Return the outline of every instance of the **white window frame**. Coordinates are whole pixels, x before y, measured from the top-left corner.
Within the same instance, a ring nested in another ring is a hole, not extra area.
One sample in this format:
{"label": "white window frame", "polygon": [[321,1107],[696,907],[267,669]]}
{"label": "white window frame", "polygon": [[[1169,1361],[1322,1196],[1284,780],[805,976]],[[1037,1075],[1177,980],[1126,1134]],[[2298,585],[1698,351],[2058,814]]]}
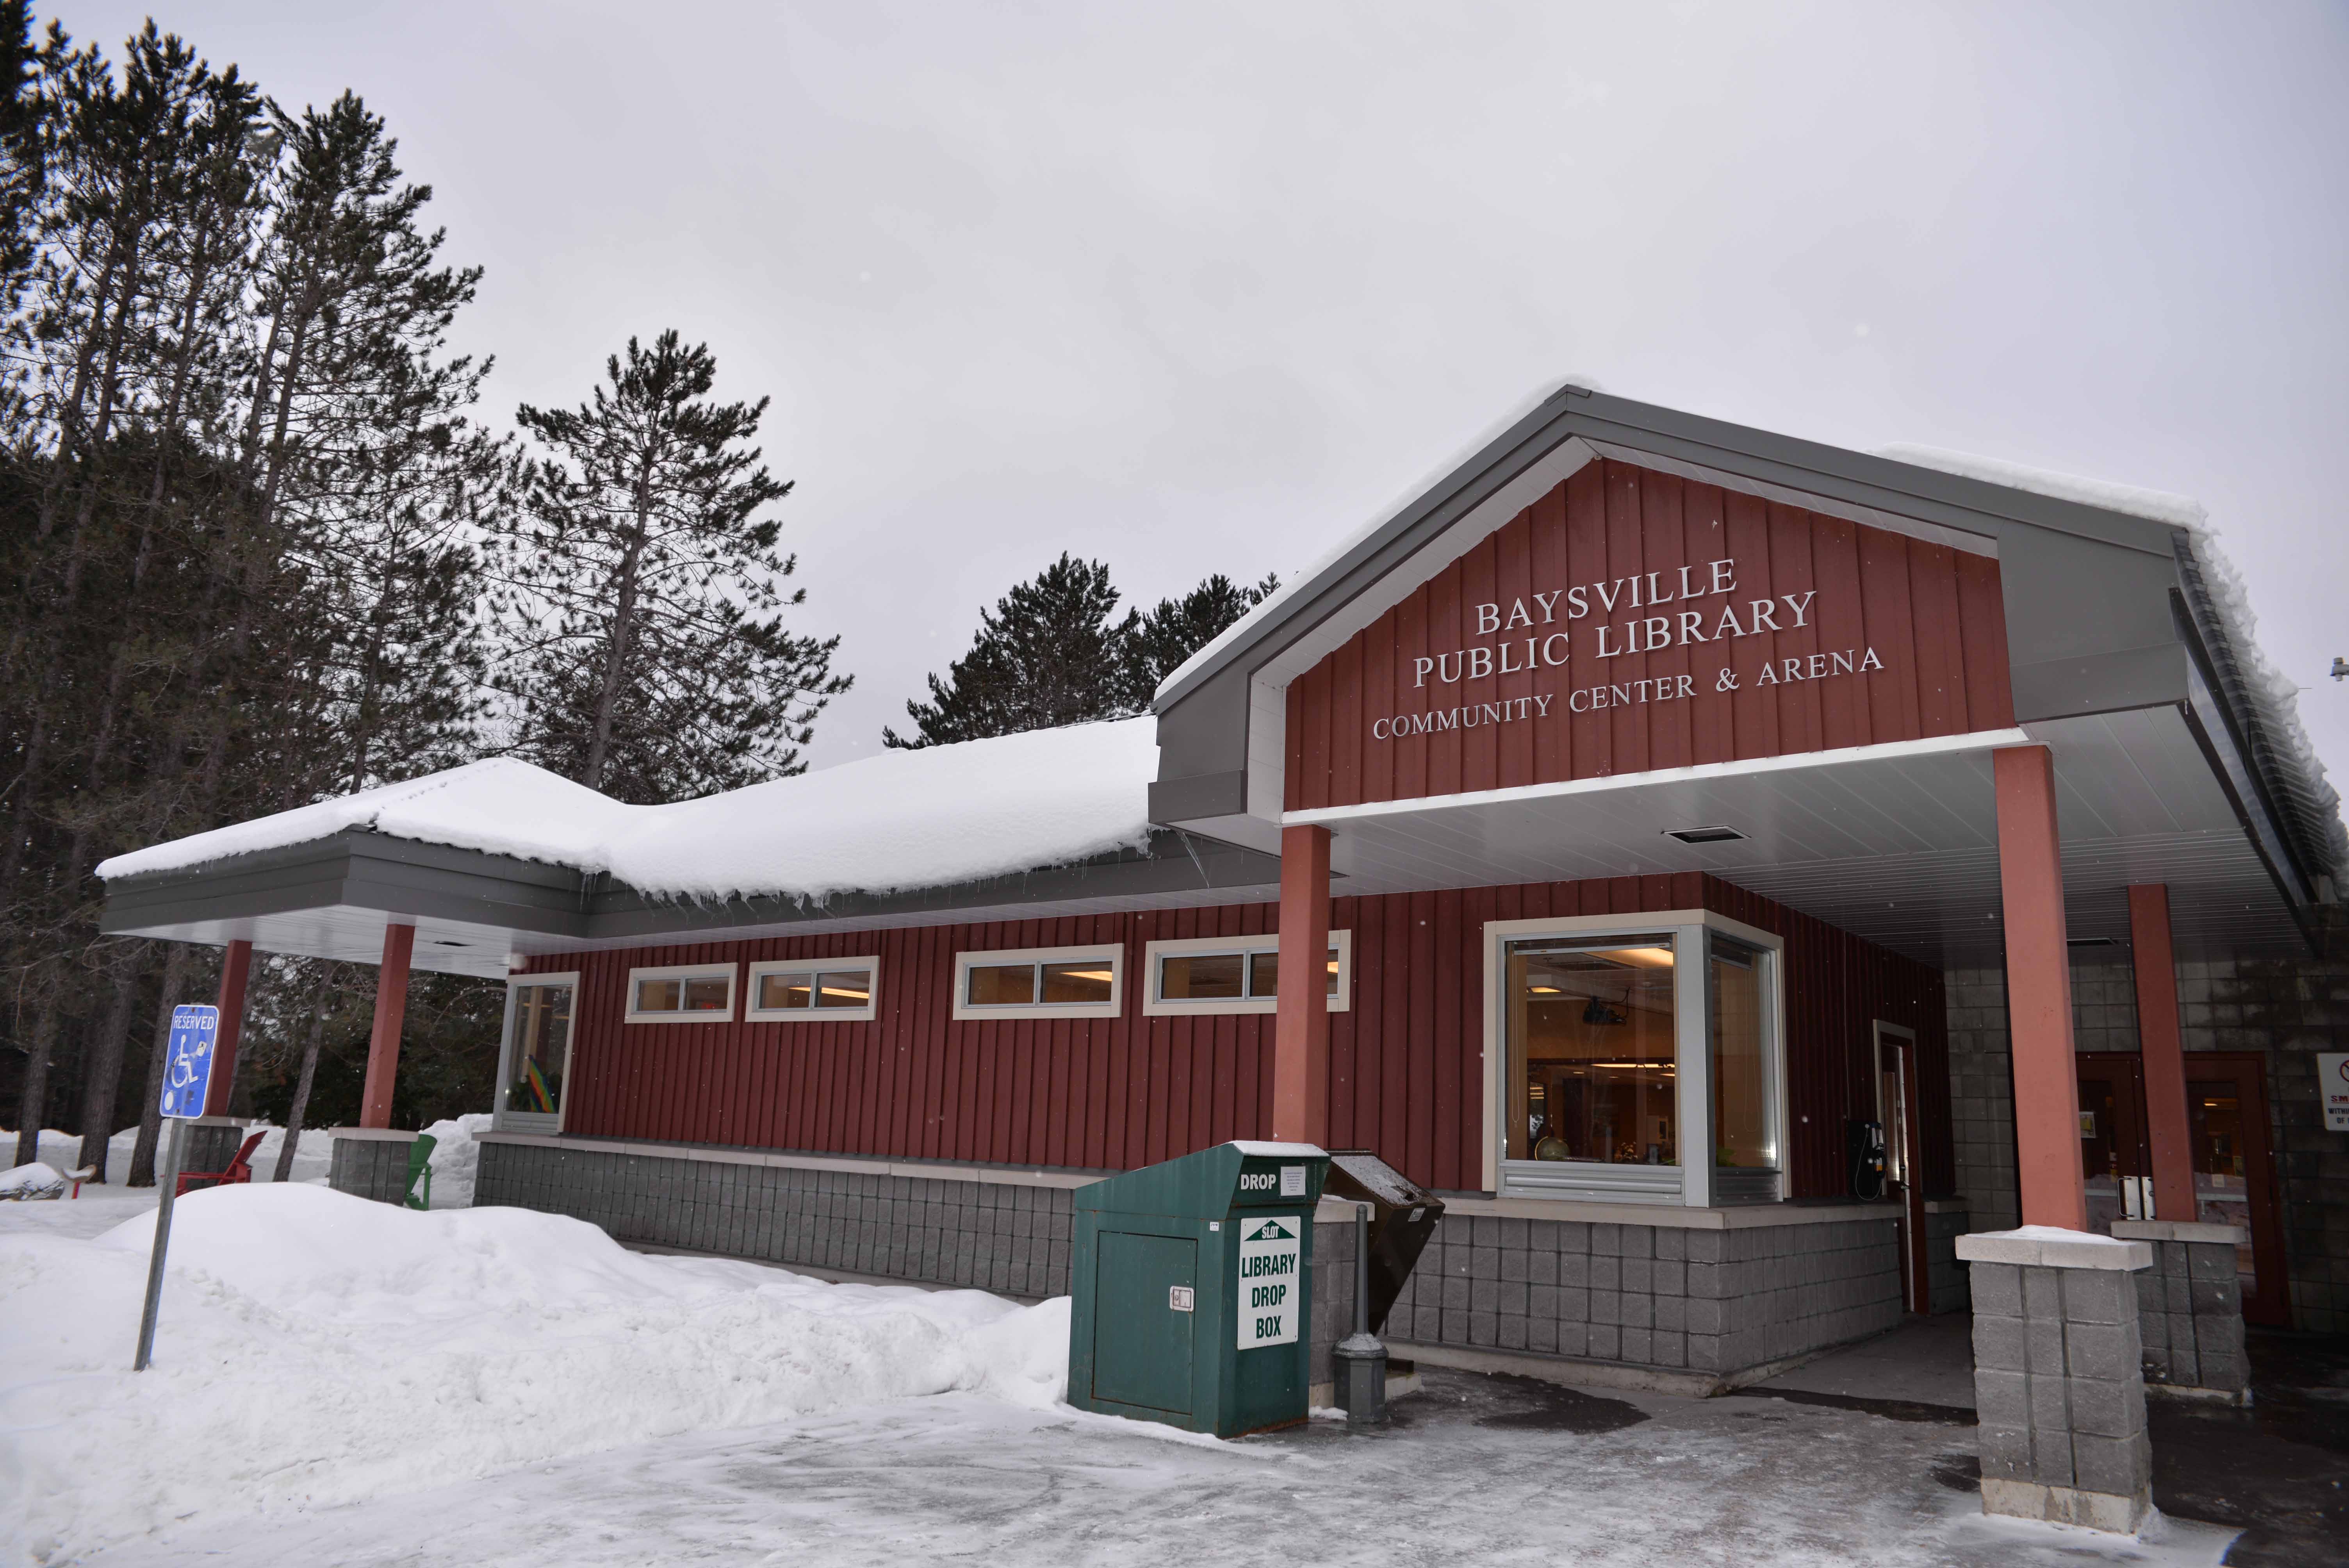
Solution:
{"label": "white window frame", "polygon": [[[957,951],[954,967],[951,1017],[955,1020],[1086,1018],[1120,1016],[1123,1005],[1124,944],[1116,942],[1035,949]],[[1029,1003],[995,1006],[974,1006],[968,1004],[968,973],[971,967],[1070,962],[1106,957],[1111,966],[1111,995],[1106,1003],[1077,1004]]]}
{"label": "white window frame", "polygon": [[[1716,932],[1760,951],[1768,965],[1764,1046],[1769,1060],[1767,1112],[1778,1159],[1772,1201],[1785,1199],[1791,1155],[1786,1059],[1785,938],[1708,910],[1685,910],[1491,922],[1485,923],[1485,1151],[1484,1189],[1497,1195],[1651,1206],[1713,1207],[1709,962],[1688,963],[1691,954],[1705,956],[1705,933]],[[1678,1142],[1682,1150],[1702,1150],[1706,1157],[1674,1167],[1618,1166],[1576,1161],[1540,1171],[1514,1170],[1534,1162],[1503,1161],[1506,1110],[1506,1014],[1505,952],[1508,943],[1550,936],[1578,939],[1669,934],[1674,941]]]}
{"label": "white window frame", "polygon": [[[733,1023],[736,1018],[741,965],[736,962],[678,965],[635,967],[628,972],[625,1020],[628,1024],[699,1024]],[[727,1005],[721,1012],[640,1012],[635,1007],[640,983],[647,980],[713,978],[723,976],[728,984]]]}
{"label": "white window frame", "polygon": [[[574,972],[512,975],[507,977],[497,1081],[492,1108],[495,1130],[559,1134],[570,1099],[568,1088],[578,1044],[581,974]],[[512,1080],[519,988],[547,985],[566,985],[572,993],[571,1035],[565,1047],[564,1088],[554,1115],[533,1111],[518,1111],[509,1109],[508,1095]]]}
{"label": "white window frame", "polygon": [[[1173,939],[1148,942],[1144,946],[1145,972],[1143,1013],[1151,1016],[1186,1016],[1266,1015],[1277,1012],[1278,997],[1191,999],[1164,997],[1162,994],[1162,957],[1220,954],[1253,954],[1279,950],[1278,933],[1250,936]],[[1328,1012],[1350,1012],[1352,985],[1352,946],[1350,928],[1330,931],[1330,944],[1338,952],[1338,983],[1335,995],[1328,998]]]}
{"label": "white window frame", "polygon": [[[743,1016],[746,1022],[822,1022],[872,1021],[878,1016],[880,960],[878,954],[847,957],[759,961],[748,965],[743,995]],[[861,1008],[812,1007],[803,1009],[765,1008],[759,1006],[761,976],[772,974],[801,974],[816,975],[860,970],[867,974],[869,980],[867,1002]]]}

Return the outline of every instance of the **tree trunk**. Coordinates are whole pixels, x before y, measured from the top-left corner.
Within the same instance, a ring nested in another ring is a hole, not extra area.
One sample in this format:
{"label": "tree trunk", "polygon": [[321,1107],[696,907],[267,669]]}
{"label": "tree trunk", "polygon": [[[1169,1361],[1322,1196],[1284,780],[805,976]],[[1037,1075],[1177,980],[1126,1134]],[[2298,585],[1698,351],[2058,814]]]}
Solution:
{"label": "tree trunk", "polygon": [[93,1169],[93,1180],[101,1183],[108,1180],[108,1158],[127,1042],[130,1031],[140,982],[149,967],[145,943],[127,944],[131,950],[117,956],[108,966],[113,979],[114,995],[85,1069],[84,1132],[78,1165]]}
{"label": "tree trunk", "polygon": [[298,1140],[303,1127],[322,1043],[331,985],[328,977],[322,976],[314,995],[302,1062],[288,1110],[285,1129],[273,1180],[280,1183],[290,1180]]}
{"label": "tree trunk", "polygon": [[50,975],[37,1016],[20,1094],[19,1124],[15,1165],[23,1166],[38,1159],[38,1141],[46,1111],[47,1086],[57,1028],[58,990],[65,982],[62,975]]}
{"label": "tree trunk", "polygon": [[140,1133],[134,1148],[127,1186],[154,1186],[155,1163],[160,1133],[160,1093],[167,1068],[168,1047],[173,1011],[189,981],[193,961],[191,950],[183,944],[170,944],[159,1001],[144,1099],[140,1107]]}

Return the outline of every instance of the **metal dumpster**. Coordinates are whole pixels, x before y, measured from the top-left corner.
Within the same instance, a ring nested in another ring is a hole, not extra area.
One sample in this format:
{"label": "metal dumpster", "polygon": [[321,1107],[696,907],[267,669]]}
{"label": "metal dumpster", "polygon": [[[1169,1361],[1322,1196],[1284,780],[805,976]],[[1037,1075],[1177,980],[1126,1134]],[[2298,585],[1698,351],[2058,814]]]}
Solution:
{"label": "metal dumpster", "polygon": [[1314,1214],[1330,1159],[1318,1146],[1234,1141],[1094,1183],[1075,1192],[1069,1400],[1073,1406],[1228,1437],[1300,1423],[1309,1418],[1311,1253]]}

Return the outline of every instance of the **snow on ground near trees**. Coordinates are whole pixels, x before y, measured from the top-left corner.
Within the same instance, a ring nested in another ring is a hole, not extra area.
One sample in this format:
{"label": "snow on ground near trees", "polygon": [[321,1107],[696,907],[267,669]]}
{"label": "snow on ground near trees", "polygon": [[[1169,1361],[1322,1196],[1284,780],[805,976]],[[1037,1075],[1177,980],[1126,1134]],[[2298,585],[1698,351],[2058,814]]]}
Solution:
{"label": "snow on ground near trees", "polygon": [[1066,1302],[1027,1309],[983,1293],[827,1284],[750,1264],[635,1254],[584,1222],[510,1208],[414,1212],[303,1183],[259,1184],[193,1192],[177,1205],[153,1369],[130,1372],[153,1222],[143,1212],[91,1240],[18,1228],[1,1213],[0,1318],[0,1563],[61,1561],[197,1516],[285,1513],[428,1488],[626,1444],[962,1388],[1044,1408],[1059,1396],[1065,1366]]}
{"label": "snow on ground near trees", "polygon": [[[35,1230],[83,1238],[95,1236],[156,1205],[157,1189],[125,1187],[137,1133],[131,1127],[109,1140],[109,1183],[84,1183],[78,1196],[49,1201],[15,1201],[0,1205],[0,1230]],[[437,1140],[430,1160],[433,1173],[431,1204],[434,1209],[464,1208],[471,1205],[480,1153],[475,1134],[488,1130],[493,1118],[486,1114],[471,1114],[434,1123],[425,1130]],[[307,1130],[297,1143],[290,1181],[317,1185],[327,1182],[333,1141],[323,1130]],[[44,1129],[39,1140],[39,1161],[57,1171],[69,1173],[79,1159],[80,1136],[54,1129]],[[261,1131],[265,1135],[250,1161],[254,1183],[273,1182],[285,1130],[264,1123],[254,1123],[245,1132]],[[0,1148],[14,1149],[16,1133],[0,1128]]]}
{"label": "snow on ground near trees", "polygon": [[1155,721],[1147,716],[874,756],[695,800],[656,806],[626,805],[514,758],[493,758],[150,847],[102,862],[97,874],[109,879],[191,868],[231,856],[321,840],[350,829],[605,872],[652,895],[697,900],[765,893],[819,900],[845,890],[878,892],[945,885],[1078,861],[1147,841],[1147,789],[1156,771]]}

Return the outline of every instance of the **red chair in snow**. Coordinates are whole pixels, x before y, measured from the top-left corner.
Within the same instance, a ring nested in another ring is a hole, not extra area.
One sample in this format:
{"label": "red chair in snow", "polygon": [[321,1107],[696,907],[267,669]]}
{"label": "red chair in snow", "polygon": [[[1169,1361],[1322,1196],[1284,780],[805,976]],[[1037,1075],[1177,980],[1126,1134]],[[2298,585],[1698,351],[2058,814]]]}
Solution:
{"label": "red chair in snow", "polygon": [[247,1183],[253,1179],[249,1159],[265,1134],[257,1132],[251,1134],[224,1170],[217,1172],[183,1172],[177,1179],[174,1196],[186,1195],[192,1182],[212,1186]]}

